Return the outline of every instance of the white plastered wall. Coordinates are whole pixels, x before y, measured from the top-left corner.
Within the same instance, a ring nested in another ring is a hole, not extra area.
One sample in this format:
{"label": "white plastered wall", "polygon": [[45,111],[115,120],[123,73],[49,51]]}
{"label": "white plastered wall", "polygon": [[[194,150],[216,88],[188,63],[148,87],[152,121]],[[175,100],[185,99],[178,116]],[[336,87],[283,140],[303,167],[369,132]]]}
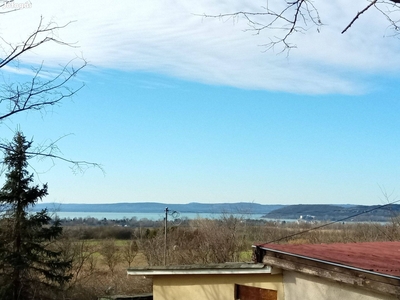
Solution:
{"label": "white plastered wall", "polygon": [[258,274],[251,274],[247,275],[185,275],[163,276],[153,276],[153,294],[154,300],[234,300],[235,284],[240,284],[262,288],[270,289],[278,291],[278,300],[284,300],[282,280],[282,275]]}
{"label": "white plastered wall", "polygon": [[347,284],[337,282],[320,278],[315,276],[307,275],[302,273],[290,271],[283,271],[283,279],[285,300],[299,300],[297,299],[306,300],[353,300],[392,300],[397,298],[393,296],[388,296],[378,293],[371,292],[367,290],[351,286]]}

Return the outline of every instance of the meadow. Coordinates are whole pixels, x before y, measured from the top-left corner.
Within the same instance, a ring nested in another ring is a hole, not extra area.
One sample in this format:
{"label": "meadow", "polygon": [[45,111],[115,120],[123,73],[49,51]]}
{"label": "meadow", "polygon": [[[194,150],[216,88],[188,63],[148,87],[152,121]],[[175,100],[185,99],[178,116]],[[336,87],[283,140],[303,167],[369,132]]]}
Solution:
{"label": "meadow", "polygon": [[[293,244],[310,243],[331,243],[342,242],[346,243],[376,241],[391,241],[400,239],[400,218],[393,217],[389,223],[343,223],[339,222],[331,224],[325,223],[287,222],[256,220],[227,215],[223,215],[218,219],[202,219],[186,220],[177,226],[172,223],[168,224],[167,235],[167,255],[165,259],[168,264],[205,264],[252,260],[252,245],[259,243],[289,243]],[[119,221],[109,221],[101,225],[92,220],[92,223],[83,220],[80,224],[74,224],[64,225],[63,237],[56,243],[66,259],[73,259],[73,277],[69,284],[64,287],[64,299],[96,299],[100,296],[118,294],[130,295],[151,292],[151,280],[142,278],[127,276],[126,271],[128,267],[154,266],[164,264],[165,234],[163,221],[147,221],[146,227],[130,224],[128,219],[124,225]]]}

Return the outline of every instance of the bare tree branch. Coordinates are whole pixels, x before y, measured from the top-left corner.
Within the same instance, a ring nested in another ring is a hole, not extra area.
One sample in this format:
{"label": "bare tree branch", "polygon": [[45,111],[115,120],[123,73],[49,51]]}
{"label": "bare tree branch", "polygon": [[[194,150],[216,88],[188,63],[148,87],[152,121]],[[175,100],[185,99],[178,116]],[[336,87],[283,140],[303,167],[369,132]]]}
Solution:
{"label": "bare tree branch", "polygon": [[[67,86],[72,80],[88,63],[82,58],[79,67],[75,68],[73,65],[74,59],[62,67],[60,71],[49,79],[43,79],[48,77],[48,73],[43,72],[43,63],[37,68],[32,69],[33,74],[31,80],[27,82],[6,83],[0,86],[0,121],[10,117],[18,113],[31,110],[43,110],[47,107],[60,103],[63,99],[71,97],[79,91],[83,86],[83,84],[74,89]],[[67,46],[73,46],[69,43],[66,43],[56,37],[56,32],[68,26],[71,22],[64,25],[60,26],[52,22],[46,25],[44,25],[42,16],[38,25],[32,33],[22,42],[16,45],[7,42],[0,37],[3,44],[2,48],[5,53],[4,58],[0,59],[0,69],[12,63],[16,63],[22,55],[46,43],[51,42]]]}
{"label": "bare tree branch", "polygon": [[344,33],[348,30],[359,17],[360,15],[364,13],[371,7],[376,4],[377,0],[373,0],[370,4],[361,11],[357,13],[357,14],[352,20],[341,33],[343,34]]}
{"label": "bare tree branch", "polygon": [[[311,28],[315,28],[319,33],[321,25],[323,25],[317,8],[312,0],[286,0],[284,6],[279,9],[276,0],[272,6],[276,6],[277,10],[270,6],[270,2],[267,0],[267,7],[262,7],[262,11],[257,12],[243,11],[239,11],[232,13],[222,13],[218,15],[203,14],[202,17],[207,18],[217,18],[222,19],[237,18],[244,18],[248,24],[249,28],[245,31],[252,31],[259,35],[261,31],[267,30],[272,32],[276,32],[279,34],[272,34],[269,42],[262,45],[268,50],[274,48],[278,45],[282,47],[281,51],[288,51],[296,46],[290,42],[290,37],[296,33],[303,33]],[[366,0],[370,3],[356,14],[354,18],[349,23],[341,33],[347,32],[353,24],[357,21],[360,16],[373,7],[379,12],[386,17],[389,22],[391,28],[396,31],[399,31],[399,20],[391,18],[390,14],[400,10],[400,0]],[[387,7],[385,9],[379,8],[381,6]]]}
{"label": "bare tree branch", "polygon": [[[103,167],[100,164],[82,160],[76,160],[65,158],[62,154],[57,145],[60,140],[67,136],[63,136],[55,141],[45,144],[37,145],[33,151],[26,151],[26,155],[28,156],[28,160],[35,158],[40,160],[45,159],[50,159],[55,165],[55,160],[66,162],[71,165],[71,168],[74,173],[82,173],[88,169],[94,167],[100,169],[104,173]],[[8,151],[9,152],[13,150],[11,143],[0,143],[0,149],[4,152]],[[0,161],[1,165],[4,161]]]}
{"label": "bare tree branch", "polygon": [[43,17],[41,17],[40,21],[37,27],[32,34],[31,34],[21,43],[16,45],[6,42],[2,37],[1,40],[9,46],[9,53],[2,59],[0,59],[0,68],[1,68],[13,61],[23,54],[40,46],[45,43],[50,42],[55,42],[55,43],[67,46],[72,46],[71,44],[62,41],[56,37],[55,32],[68,26],[71,22],[64,25],[60,26],[52,22],[46,25],[43,25]]}
{"label": "bare tree branch", "polygon": [[[56,73],[44,71],[44,62],[39,66],[31,69],[32,73],[30,80],[23,82],[4,82],[0,87],[0,122],[8,119],[19,113],[33,111],[46,111],[47,108],[60,104],[62,101],[75,95],[84,85],[83,83],[77,84],[72,81],[77,75],[88,63],[82,58],[78,58],[70,61],[65,65]],[[6,66],[18,64],[19,60],[24,54],[37,48],[46,43],[54,43],[65,46],[75,46],[60,40],[57,36],[57,31],[68,26],[71,22],[64,25],[60,26],[53,22],[45,24],[42,16],[37,26],[26,38],[23,42],[15,44],[9,43],[0,36],[0,47],[4,53],[2,58],[0,58],[0,70]],[[91,167],[97,167],[104,172],[100,164],[79,160],[74,160],[66,158],[60,154],[60,153],[55,141],[45,145],[39,145],[34,151],[27,153],[31,158],[48,158],[52,160],[60,160],[71,164],[73,172],[82,172]],[[9,150],[9,144],[5,143],[0,143],[0,150]],[[78,67],[73,66],[76,61],[80,61]],[[0,5],[0,8],[8,3],[13,1],[8,1]]]}
{"label": "bare tree branch", "polygon": [[43,65],[36,69],[30,82],[7,84],[3,85],[0,89],[0,121],[20,112],[32,110],[42,110],[49,106],[52,106],[60,103],[63,99],[71,97],[79,91],[85,85],[81,84],[77,89],[70,89],[67,84],[87,65],[86,60],[77,68],[70,67],[72,61],[63,67],[61,71],[52,78],[45,80],[41,79]]}
{"label": "bare tree branch", "polygon": [[[375,4],[375,8],[384,16],[385,16],[390,25],[388,26],[390,27],[397,33],[399,32],[400,28],[397,20],[393,20],[390,15],[390,14],[396,12],[394,11],[400,11],[400,7],[396,6],[391,6],[393,7],[392,8],[388,10],[386,9],[385,11],[376,5]],[[396,3],[400,3],[400,0],[396,0]],[[397,10],[394,9],[394,7],[398,8],[397,9]]]}
{"label": "bare tree branch", "polygon": [[286,1],[286,5],[280,10],[275,11],[270,5],[268,0],[266,7],[262,7],[263,11],[259,12],[239,11],[239,12],[216,15],[203,14],[202,16],[206,18],[218,18],[222,19],[227,18],[238,18],[243,17],[247,22],[250,28],[245,31],[252,31],[256,34],[260,34],[261,31],[268,30],[279,33],[272,38],[270,38],[270,42],[263,45],[268,50],[278,45],[282,45],[283,47],[282,51],[297,47],[289,41],[289,37],[296,32],[305,32],[311,26],[316,26],[318,31],[321,25],[323,25],[317,9],[311,0],[296,0],[292,1]]}

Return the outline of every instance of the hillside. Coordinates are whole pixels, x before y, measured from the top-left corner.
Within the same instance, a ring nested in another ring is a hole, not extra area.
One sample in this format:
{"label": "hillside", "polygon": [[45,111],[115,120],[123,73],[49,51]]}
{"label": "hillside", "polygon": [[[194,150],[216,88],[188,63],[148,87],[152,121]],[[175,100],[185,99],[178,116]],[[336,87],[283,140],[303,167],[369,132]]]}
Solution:
{"label": "hillside", "polygon": [[332,221],[339,220],[350,217],[349,221],[387,221],[391,218],[400,214],[400,205],[393,204],[383,207],[378,205],[372,206],[365,206],[361,205],[357,206],[322,205],[289,205],[270,212],[265,215],[264,218],[281,219],[298,219],[302,216],[314,216],[316,220],[330,220]]}

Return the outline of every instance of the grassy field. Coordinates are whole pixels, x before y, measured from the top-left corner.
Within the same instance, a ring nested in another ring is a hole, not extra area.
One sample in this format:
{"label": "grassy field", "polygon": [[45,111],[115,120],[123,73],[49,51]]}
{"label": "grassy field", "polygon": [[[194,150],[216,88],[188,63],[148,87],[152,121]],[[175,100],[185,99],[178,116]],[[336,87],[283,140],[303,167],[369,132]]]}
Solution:
{"label": "grassy field", "polygon": [[[313,243],[358,242],[400,240],[400,228],[398,219],[394,222],[385,224],[373,223],[352,223],[348,224],[338,223],[325,227],[323,223],[299,223],[259,222],[255,225],[236,218],[227,218],[219,220],[196,220],[185,226],[169,228],[168,235],[168,263],[173,264],[197,264],[218,263],[238,261],[252,261],[252,244],[259,243],[274,242],[296,244]],[[132,240],[137,246],[133,250],[134,257],[131,262],[131,267],[141,267],[149,265],[162,265],[164,254],[164,241],[163,228],[154,228],[142,229],[148,233],[144,236],[136,234],[136,229],[122,228],[126,237],[126,230],[131,230],[131,240],[106,238],[82,239],[76,229],[70,231],[69,242],[63,246],[63,251],[73,253],[75,275],[68,292],[68,299],[97,299],[98,296],[110,294],[122,294],[129,295],[151,292],[151,280],[128,276],[126,274],[129,263],[124,257]],[[94,230],[98,236],[103,231],[118,235],[118,228],[84,228],[86,234],[91,235],[90,230]]]}

